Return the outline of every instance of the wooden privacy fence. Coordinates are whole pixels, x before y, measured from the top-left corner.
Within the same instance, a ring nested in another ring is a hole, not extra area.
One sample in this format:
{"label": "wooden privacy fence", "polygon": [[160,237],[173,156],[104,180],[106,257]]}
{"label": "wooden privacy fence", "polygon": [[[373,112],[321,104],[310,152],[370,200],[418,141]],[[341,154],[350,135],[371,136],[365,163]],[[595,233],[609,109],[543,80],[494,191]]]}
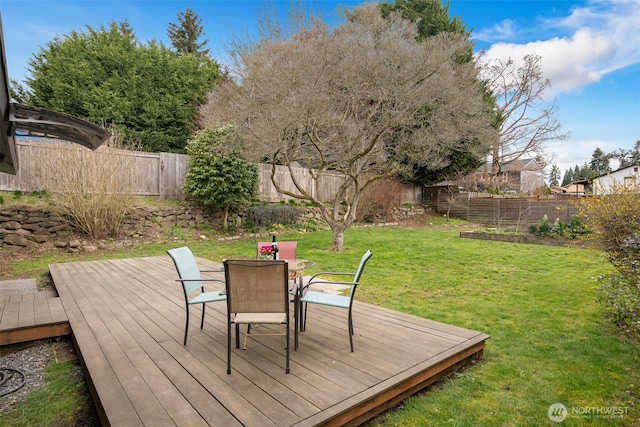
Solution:
{"label": "wooden privacy fence", "polygon": [[[136,152],[119,149],[119,156],[133,156],[131,171],[133,182],[133,194],[144,196],[155,196],[166,199],[185,199],[186,195],[182,189],[187,167],[188,156],[180,154]],[[11,191],[18,190],[28,192],[43,189],[38,168],[37,158],[55,150],[70,149],[67,143],[17,140],[18,157],[20,162],[17,176],[0,172],[0,191]],[[293,169],[293,174],[302,187],[315,197],[323,201],[330,201],[338,188],[344,181],[344,175],[336,173],[325,173],[320,180],[317,188],[307,168],[297,167]],[[260,199],[266,202],[286,201],[291,198],[277,192],[271,180],[271,165],[259,163]],[[298,194],[287,168],[283,166],[276,166],[275,178],[280,187]],[[402,203],[420,204],[421,200],[420,187],[405,186]],[[80,147],[76,150],[87,150]],[[61,169],[66,164],[60,164]]]}
{"label": "wooden privacy fence", "polygon": [[526,232],[530,225],[539,225],[545,216],[551,225],[558,218],[564,222],[569,223],[578,212],[580,204],[584,202],[585,198],[551,197],[547,198],[543,197],[472,197],[467,193],[460,194],[441,194],[437,201],[437,212],[483,225],[521,232]]}

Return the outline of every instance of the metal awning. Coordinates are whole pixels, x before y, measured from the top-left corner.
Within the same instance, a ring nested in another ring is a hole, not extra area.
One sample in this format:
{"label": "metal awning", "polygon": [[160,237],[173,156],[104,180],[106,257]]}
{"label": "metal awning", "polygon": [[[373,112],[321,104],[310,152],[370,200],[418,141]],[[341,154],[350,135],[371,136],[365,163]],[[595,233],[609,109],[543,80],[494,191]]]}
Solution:
{"label": "metal awning", "polygon": [[59,139],[76,143],[84,146],[93,150],[97,148],[110,137],[110,133],[103,128],[73,116],[55,111],[29,106],[19,104],[11,103],[9,119],[11,123],[12,133],[15,136],[35,136]]}
{"label": "metal awning", "polygon": [[95,150],[110,137],[110,133],[101,127],[76,117],[67,114],[32,106],[10,103],[9,82],[8,70],[6,64],[4,41],[1,18],[0,19],[0,47],[1,51],[0,66],[0,172],[15,174],[18,169],[18,156],[15,140],[15,136],[35,136],[59,139],[76,143]]}

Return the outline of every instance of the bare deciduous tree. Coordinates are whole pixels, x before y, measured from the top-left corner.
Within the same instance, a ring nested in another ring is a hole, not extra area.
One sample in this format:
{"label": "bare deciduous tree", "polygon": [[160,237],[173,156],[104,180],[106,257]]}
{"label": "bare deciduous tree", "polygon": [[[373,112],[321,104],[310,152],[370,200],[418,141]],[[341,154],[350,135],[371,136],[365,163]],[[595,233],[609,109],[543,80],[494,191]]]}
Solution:
{"label": "bare deciduous tree", "polygon": [[[312,18],[309,25],[292,25],[294,35],[284,39],[282,30],[254,44],[236,47],[232,53],[235,62],[237,79],[228,81],[218,87],[202,110],[203,124],[212,126],[233,121],[239,126],[250,152],[245,154],[273,164],[272,181],[279,192],[317,204],[333,233],[332,250],[344,250],[344,232],[353,223],[361,194],[372,182],[398,173],[408,166],[407,159],[426,165],[441,166],[452,149],[465,150],[465,141],[480,140],[489,143],[495,139],[486,114],[478,85],[478,71],[472,63],[461,64],[455,59],[470,47],[464,35],[440,34],[420,43],[416,42],[416,25],[394,14],[385,20],[373,3],[347,12],[347,22],[332,30]],[[313,180],[312,185],[296,181],[296,174],[290,173],[298,192],[290,192],[278,187],[274,179],[275,165],[293,166],[302,165],[308,168]],[[322,175],[328,171],[344,173],[346,180],[327,205],[316,197]]]}
{"label": "bare deciduous tree", "polygon": [[531,54],[525,56],[520,65],[511,59],[505,60],[497,59],[484,62],[482,74],[496,102],[496,118],[499,129],[499,134],[493,145],[490,155],[492,183],[496,183],[495,179],[501,171],[503,165],[526,156],[543,159],[547,142],[565,139],[569,134],[561,132],[561,124],[557,118],[558,109],[554,101],[546,101],[551,82],[542,75],[541,56]]}

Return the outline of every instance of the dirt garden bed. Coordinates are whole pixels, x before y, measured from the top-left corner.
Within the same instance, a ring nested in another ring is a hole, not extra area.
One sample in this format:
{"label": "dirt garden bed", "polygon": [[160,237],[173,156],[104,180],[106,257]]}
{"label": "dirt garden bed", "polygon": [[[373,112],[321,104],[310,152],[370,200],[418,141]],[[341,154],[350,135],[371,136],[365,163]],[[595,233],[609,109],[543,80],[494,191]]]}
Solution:
{"label": "dirt garden bed", "polygon": [[581,239],[566,239],[558,237],[542,237],[530,235],[518,234],[507,234],[495,232],[464,231],[460,233],[460,238],[495,241],[516,243],[535,244],[549,245],[553,246],[590,247],[592,243],[587,240]]}

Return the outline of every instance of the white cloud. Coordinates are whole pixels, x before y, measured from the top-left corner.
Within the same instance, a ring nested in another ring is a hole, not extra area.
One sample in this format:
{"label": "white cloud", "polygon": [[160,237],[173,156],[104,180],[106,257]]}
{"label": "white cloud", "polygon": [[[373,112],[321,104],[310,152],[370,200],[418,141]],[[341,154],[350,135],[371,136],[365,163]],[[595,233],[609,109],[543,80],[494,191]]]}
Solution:
{"label": "white cloud", "polygon": [[[548,19],[544,25],[548,28],[555,27],[571,33],[571,37],[557,37],[547,40],[539,40],[521,44],[515,43],[495,43],[484,53],[487,59],[495,58],[519,60],[527,54],[536,54],[542,57],[543,73],[550,79],[553,92],[578,92],[585,86],[598,81],[606,74],[640,61],[640,31],[637,26],[640,21],[640,0],[608,0],[604,1],[594,0],[585,7],[574,9],[570,15],[559,19]],[[514,30],[515,24],[510,21],[506,21],[481,35],[488,37],[502,34],[506,38],[513,40],[513,36],[507,37],[508,33]]]}
{"label": "white cloud", "polygon": [[576,31],[583,28],[589,28],[596,36],[609,38],[615,47],[615,53],[608,67],[601,69],[604,74],[640,61],[640,31],[637,26],[640,21],[640,0],[592,0],[587,7],[574,9],[571,15],[563,19],[557,21],[557,24]]}
{"label": "white cloud", "polygon": [[[573,169],[577,165],[581,168],[586,162],[587,164],[591,161],[591,157],[596,148],[600,148],[604,153],[611,153],[621,148],[610,141],[602,140],[575,140],[571,141],[558,142],[549,147],[554,152],[554,157],[550,164],[557,165],[563,174],[569,168]],[[617,166],[617,161],[611,160],[611,167],[615,169]]]}
{"label": "white cloud", "polygon": [[516,26],[514,21],[507,19],[497,24],[490,28],[477,32],[473,32],[473,38],[479,40],[487,42],[497,41],[498,40],[513,39],[517,31]]}

